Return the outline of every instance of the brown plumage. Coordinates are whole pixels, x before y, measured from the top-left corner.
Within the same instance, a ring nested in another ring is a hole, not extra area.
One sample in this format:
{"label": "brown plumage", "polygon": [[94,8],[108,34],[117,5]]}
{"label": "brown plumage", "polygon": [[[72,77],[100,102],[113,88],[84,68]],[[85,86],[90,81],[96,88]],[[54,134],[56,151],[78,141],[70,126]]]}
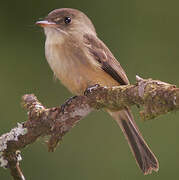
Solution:
{"label": "brown plumage", "polygon": [[[74,9],[64,8],[52,11],[45,19],[46,20],[37,22],[37,24],[43,27],[46,35],[45,51],[47,60],[54,73],[69,90],[73,93],[79,95],[83,94],[87,87],[97,84],[110,87],[118,85],[123,85],[130,84],[127,77],[119,62],[115,58],[111,52],[103,42],[98,37],[94,27],[89,18],[83,13]],[[108,109],[106,110],[117,122],[121,128],[127,140],[138,165],[145,175],[152,172],[152,170],[157,171],[159,167],[157,159],[148,147],[134,121],[130,110],[127,106],[124,110],[115,112],[111,111]]]}

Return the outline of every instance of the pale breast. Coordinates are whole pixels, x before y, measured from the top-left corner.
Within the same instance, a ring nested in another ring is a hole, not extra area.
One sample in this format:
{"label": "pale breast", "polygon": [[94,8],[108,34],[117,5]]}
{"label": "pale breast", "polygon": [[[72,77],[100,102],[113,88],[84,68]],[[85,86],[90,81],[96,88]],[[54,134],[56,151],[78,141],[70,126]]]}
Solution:
{"label": "pale breast", "polygon": [[92,60],[87,56],[85,50],[84,52],[80,45],[81,44],[77,44],[62,40],[60,41],[56,38],[52,40],[52,38],[47,37],[46,41],[45,50],[46,57],[49,64],[54,73],[63,84],[73,93],[79,95],[79,94],[83,94],[86,88],[95,84],[99,84],[102,86],[114,86],[119,84],[110,76],[106,73],[94,63],[91,63]]}

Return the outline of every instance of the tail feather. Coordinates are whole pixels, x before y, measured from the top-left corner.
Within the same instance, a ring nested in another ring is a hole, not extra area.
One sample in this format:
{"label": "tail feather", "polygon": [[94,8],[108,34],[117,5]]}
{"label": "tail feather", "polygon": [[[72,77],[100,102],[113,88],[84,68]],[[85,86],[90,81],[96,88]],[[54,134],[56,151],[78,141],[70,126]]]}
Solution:
{"label": "tail feather", "polygon": [[158,171],[159,167],[158,161],[157,160],[155,156],[150,149],[144,140],[137,126],[134,121],[129,109],[127,107],[126,110],[125,110],[114,112],[108,110],[108,112],[117,122],[121,128],[125,136],[128,141],[130,147],[138,165],[145,175],[146,174],[149,174],[153,171],[151,170]]}

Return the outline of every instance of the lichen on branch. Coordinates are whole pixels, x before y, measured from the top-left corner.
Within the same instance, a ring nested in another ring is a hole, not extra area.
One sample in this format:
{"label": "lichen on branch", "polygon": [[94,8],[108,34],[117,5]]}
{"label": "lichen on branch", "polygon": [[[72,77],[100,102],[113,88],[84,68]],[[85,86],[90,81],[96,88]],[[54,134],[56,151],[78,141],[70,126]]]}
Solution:
{"label": "lichen on branch", "polygon": [[92,105],[96,108],[109,108],[114,110],[118,110],[122,109],[126,106],[129,106],[136,105],[144,108],[140,111],[141,119],[143,120],[147,120],[152,119],[162,114],[164,114],[173,110],[178,110],[179,108],[179,88],[176,88],[176,86],[157,80],[147,79],[143,79],[138,76],[136,76],[136,80],[137,80],[136,84],[133,85],[117,86],[110,88],[104,87],[100,87],[93,90],[88,96],[90,100]]}
{"label": "lichen on branch", "polygon": [[113,88],[96,86],[85,91],[85,96],[76,96],[71,98],[60,107],[47,108],[41,104],[33,94],[24,95],[22,99],[24,108],[28,111],[28,120],[20,124],[18,122],[18,128],[13,128],[10,132],[5,134],[0,137],[0,165],[9,169],[14,179],[24,180],[25,179],[19,166],[19,162],[21,159],[20,150],[36,141],[37,138],[46,135],[50,136],[48,143],[47,143],[49,151],[54,151],[58,143],[66,133],[82,119],[95,109],[107,108],[115,111],[120,110],[127,106],[137,105],[144,108],[140,111],[141,119],[146,120],[151,119],[171,111],[179,109],[179,88],[173,85],[157,80],[147,79],[143,79],[138,76],[136,76],[137,83],[133,85],[117,86]]}

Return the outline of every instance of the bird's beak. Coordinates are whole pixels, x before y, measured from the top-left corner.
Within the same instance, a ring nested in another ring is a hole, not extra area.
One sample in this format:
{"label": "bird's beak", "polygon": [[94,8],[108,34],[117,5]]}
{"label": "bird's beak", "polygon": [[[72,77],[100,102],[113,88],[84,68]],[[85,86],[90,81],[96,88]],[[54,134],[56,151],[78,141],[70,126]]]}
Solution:
{"label": "bird's beak", "polygon": [[55,27],[56,25],[56,23],[47,21],[48,20],[44,20],[42,21],[37,21],[35,24],[42,27]]}

